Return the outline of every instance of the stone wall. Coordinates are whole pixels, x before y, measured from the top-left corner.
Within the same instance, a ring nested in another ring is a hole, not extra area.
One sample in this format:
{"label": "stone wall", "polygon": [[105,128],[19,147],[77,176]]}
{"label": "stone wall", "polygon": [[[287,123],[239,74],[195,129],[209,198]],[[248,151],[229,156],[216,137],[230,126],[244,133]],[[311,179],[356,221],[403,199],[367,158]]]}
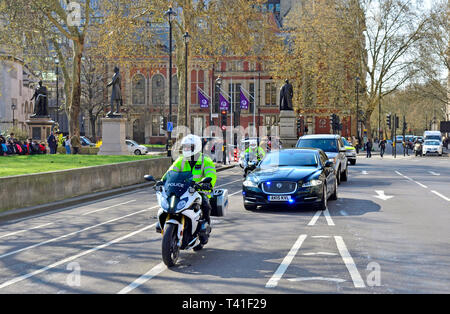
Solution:
{"label": "stone wall", "polygon": [[41,173],[0,178],[0,212],[13,209],[29,207],[48,203],[83,195],[128,186],[145,182],[143,178],[145,174],[150,174],[159,179],[171,165],[171,158],[157,158],[145,160],[90,167],[60,171]]}

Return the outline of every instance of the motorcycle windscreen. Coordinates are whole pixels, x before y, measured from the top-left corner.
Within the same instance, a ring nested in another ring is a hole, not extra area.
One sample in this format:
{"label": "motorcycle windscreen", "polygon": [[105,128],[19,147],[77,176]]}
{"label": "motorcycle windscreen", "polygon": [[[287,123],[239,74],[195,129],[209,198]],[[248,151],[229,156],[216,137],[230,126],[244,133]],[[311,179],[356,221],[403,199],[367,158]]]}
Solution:
{"label": "motorcycle windscreen", "polygon": [[169,171],[166,176],[164,186],[166,193],[169,197],[175,195],[179,199],[188,189],[190,187],[193,180],[193,175],[190,171],[184,172]]}

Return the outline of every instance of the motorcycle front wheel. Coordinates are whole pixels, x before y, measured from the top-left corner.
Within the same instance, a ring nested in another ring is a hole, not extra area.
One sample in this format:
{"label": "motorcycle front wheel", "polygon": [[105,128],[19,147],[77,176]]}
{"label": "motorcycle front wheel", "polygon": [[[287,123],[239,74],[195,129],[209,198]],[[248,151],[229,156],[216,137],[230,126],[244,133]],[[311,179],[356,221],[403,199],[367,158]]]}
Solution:
{"label": "motorcycle front wheel", "polygon": [[177,244],[178,242],[177,234],[177,230],[176,226],[172,224],[168,224],[165,229],[162,241],[162,258],[164,263],[169,267],[171,267],[175,265],[178,259],[180,250]]}

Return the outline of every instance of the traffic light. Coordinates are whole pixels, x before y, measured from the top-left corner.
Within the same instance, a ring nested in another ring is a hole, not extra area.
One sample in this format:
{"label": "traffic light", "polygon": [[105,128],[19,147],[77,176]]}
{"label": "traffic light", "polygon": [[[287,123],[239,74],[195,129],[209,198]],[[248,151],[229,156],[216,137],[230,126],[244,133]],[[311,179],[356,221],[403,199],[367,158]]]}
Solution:
{"label": "traffic light", "polygon": [[391,129],[391,114],[387,114],[386,119],[386,123],[389,129]]}
{"label": "traffic light", "polygon": [[395,129],[398,129],[399,127],[399,117],[397,116],[395,116]]}
{"label": "traffic light", "polygon": [[301,118],[297,118],[297,132],[299,133],[301,132],[301,128],[302,124]]}
{"label": "traffic light", "polygon": [[221,113],[221,124],[222,130],[225,130],[226,129],[227,121],[227,112],[226,110],[222,110]]}
{"label": "traffic light", "polygon": [[407,123],[405,120],[403,123],[403,130],[406,131],[407,129]]}

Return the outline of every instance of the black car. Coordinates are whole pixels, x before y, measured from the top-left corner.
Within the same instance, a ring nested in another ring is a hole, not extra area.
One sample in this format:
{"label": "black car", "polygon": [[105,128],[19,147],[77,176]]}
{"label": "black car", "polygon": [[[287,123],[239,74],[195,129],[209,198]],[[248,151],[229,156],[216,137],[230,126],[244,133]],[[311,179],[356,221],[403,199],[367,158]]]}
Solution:
{"label": "black car", "polygon": [[243,190],[244,206],[246,210],[254,210],[259,206],[275,206],[282,208],[313,205],[322,210],[327,208],[327,199],[337,200],[337,183],[336,172],[333,163],[321,149],[287,149],[285,150],[277,151],[267,154],[266,156],[247,177],[243,184]]}

